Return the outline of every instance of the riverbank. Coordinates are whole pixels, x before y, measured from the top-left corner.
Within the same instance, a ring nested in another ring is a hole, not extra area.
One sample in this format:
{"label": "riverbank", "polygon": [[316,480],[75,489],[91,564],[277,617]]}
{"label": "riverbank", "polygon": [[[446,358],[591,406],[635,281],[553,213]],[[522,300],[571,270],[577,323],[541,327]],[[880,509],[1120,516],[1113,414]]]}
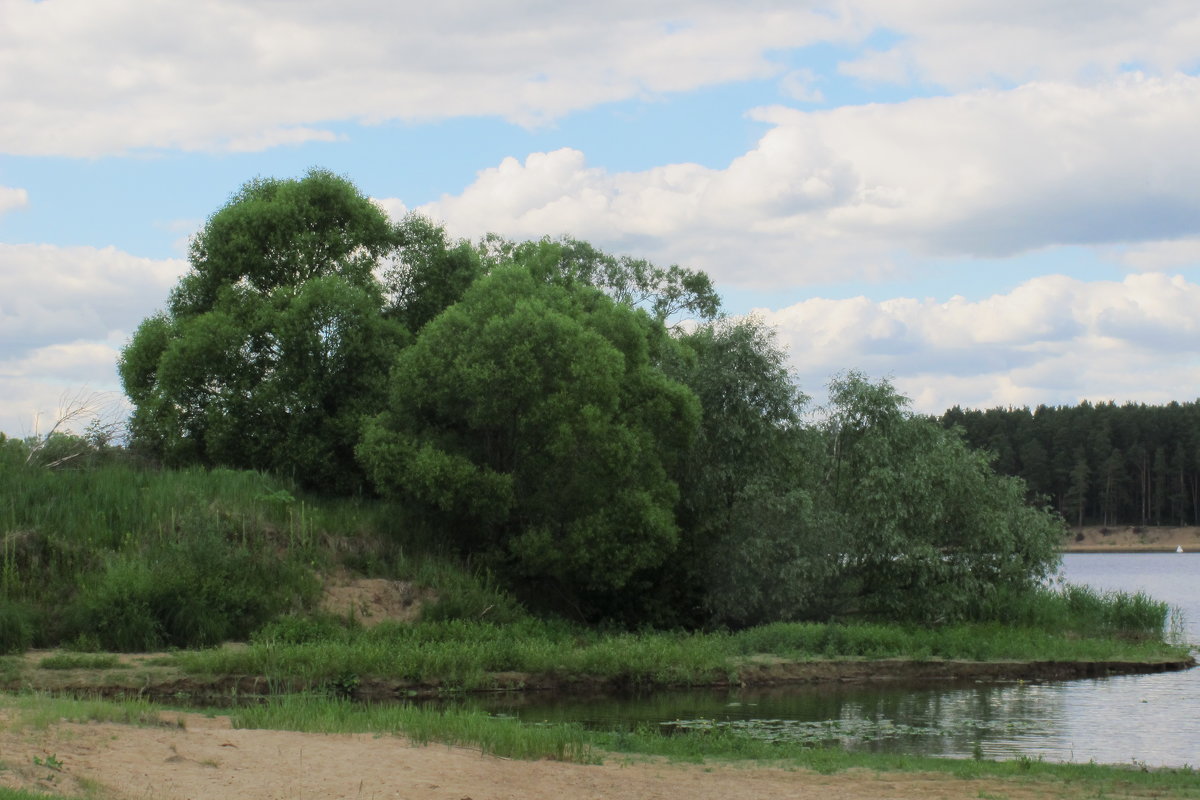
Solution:
{"label": "riverbank", "polygon": [[1175,552],[1180,547],[1185,553],[1200,552],[1200,526],[1085,526],[1072,528],[1063,548],[1064,552],[1093,553]]}
{"label": "riverbank", "polygon": [[[1194,667],[1195,658],[1178,649],[1173,656],[1149,650],[1144,658],[1056,660],[1000,660],[982,661],[946,658],[791,658],[762,654],[740,658],[725,669],[674,680],[654,680],[645,675],[509,670],[484,673],[468,682],[436,677],[420,680],[344,672],[326,679],[297,675],[232,672],[204,674],[184,668],[187,654],[79,654],[37,650],[0,659],[0,692],[36,692],[110,698],[135,697],[164,702],[222,705],[254,698],[315,691],[362,700],[381,701],[445,696],[449,692],[549,692],[585,695],[685,687],[704,688],[783,686],[818,683],[873,683],[1036,682],[1177,671]],[[227,648],[235,654],[245,648],[236,645]]]}
{"label": "riverbank", "polygon": [[[260,728],[230,716],[115,708],[115,704],[70,707],[59,701],[37,704],[0,698],[0,787],[70,797],[219,799],[417,797],[451,800],[519,797],[525,800],[632,797],[740,800],[818,796],[844,800],[875,798],[1078,798],[1103,796],[1181,798],[1200,796],[1200,780],[1192,770],[1157,770],[1077,764],[1059,765],[1028,759],[1002,762],[846,754],[840,750],[758,747],[747,752],[750,762],[711,746],[711,754],[654,753],[600,747],[576,727],[570,735],[584,740],[584,750],[528,755],[518,760],[486,753],[487,746],[422,746],[422,740],[387,730],[355,730],[349,725],[324,733]],[[654,739],[671,748],[687,737],[658,737]],[[0,799],[29,797],[0,788]],[[133,716],[120,723],[110,721],[123,712]]]}

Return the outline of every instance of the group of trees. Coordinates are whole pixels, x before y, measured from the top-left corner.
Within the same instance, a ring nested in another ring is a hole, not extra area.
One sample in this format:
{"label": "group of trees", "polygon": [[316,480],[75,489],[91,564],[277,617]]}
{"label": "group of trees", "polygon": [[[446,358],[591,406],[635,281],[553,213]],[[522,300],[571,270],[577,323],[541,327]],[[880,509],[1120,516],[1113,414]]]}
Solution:
{"label": "group of trees", "polygon": [[192,244],[191,269],[171,294],[165,311],[144,321],[121,356],[120,373],[135,410],[130,423],[134,445],[169,464],[200,463],[283,472],[324,493],[375,493],[400,499],[409,511],[404,524],[435,527],[457,551],[498,572],[521,595],[588,618],[664,625],[740,624],[861,613],[933,620],[960,617],[988,593],[1031,586],[1055,566],[1061,528],[1055,516],[1026,504],[1021,481],[1000,476],[953,431],[911,413],[893,387],[851,373],[835,380],[826,412],[811,417],[770,330],[754,319],[724,319],[712,283],[704,273],[606,254],[572,239],[515,243],[491,236],[476,244],[449,239],[442,228],[414,215],[394,225],[348,181],[317,170],[300,180],[255,180],[214,214]]}
{"label": "group of trees", "polygon": [[1004,474],[1022,477],[1032,494],[1046,497],[1073,525],[1200,525],[1200,402],[1172,403],[1161,406],[1084,402],[1072,407],[996,408],[985,411],[952,408],[942,416],[943,425],[961,427],[971,445],[994,452],[996,470]]}

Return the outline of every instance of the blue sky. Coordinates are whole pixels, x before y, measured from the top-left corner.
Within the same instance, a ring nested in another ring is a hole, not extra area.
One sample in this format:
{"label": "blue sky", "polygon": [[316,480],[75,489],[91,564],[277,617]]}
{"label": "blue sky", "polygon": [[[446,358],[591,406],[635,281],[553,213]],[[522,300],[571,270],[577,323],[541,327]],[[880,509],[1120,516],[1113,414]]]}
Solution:
{"label": "blue sky", "polygon": [[521,0],[500,5],[468,0],[437,10],[406,2],[214,2],[171,6],[139,0],[0,0],[0,410],[0,431],[21,435],[44,429],[65,397],[105,392],[113,415],[121,412],[114,360],[139,321],[156,310],[185,269],[187,237],[244,182],[256,176],[297,176],[317,165],[344,174],[391,213],[424,212],[468,239],[493,231],[515,238],[570,234],[615,251],[708,270],[733,314],[758,313],[777,328],[802,388],[818,398],[829,375],[852,367],[892,379],[920,410],[1101,400],[1163,402],[1200,396],[1200,136],[1200,12],[1193,3],[886,0],[609,3],[597,8]]}

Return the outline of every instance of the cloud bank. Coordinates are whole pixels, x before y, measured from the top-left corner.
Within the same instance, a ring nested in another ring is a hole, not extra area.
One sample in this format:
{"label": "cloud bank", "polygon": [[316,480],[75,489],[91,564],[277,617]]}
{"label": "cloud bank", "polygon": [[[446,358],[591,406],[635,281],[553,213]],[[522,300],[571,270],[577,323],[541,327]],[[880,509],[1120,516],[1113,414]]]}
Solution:
{"label": "cloud bank", "polygon": [[352,0],[334,5],[314,2],[278,3],[222,0],[166,8],[129,0],[109,2],[0,0],[0,92],[18,112],[0,118],[0,153],[88,156],[142,149],[245,150],[331,137],[328,121],[431,120],[462,116],[493,116],[530,126],[597,104],[780,74],[767,52],[853,36],[849,21],[803,3],[635,2],[620,0],[598,6],[543,2],[418,4]]}
{"label": "cloud bank", "polygon": [[1008,293],[973,302],[957,297],[947,300],[900,298],[876,302],[861,297],[844,300],[813,299],[777,310],[760,309],[754,312],[778,330],[803,389],[818,396],[829,376],[845,369],[860,369],[873,376],[892,376],[897,387],[912,399],[917,410],[937,414],[954,404],[976,407],[1073,404],[1082,400],[1156,403],[1193,398],[1179,395],[1179,389],[1200,386],[1200,322],[1194,310],[1200,306],[1200,284],[1162,273],[1131,274],[1122,281],[1085,281],[1054,275],[1032,279]]}
{"label": "cloud bank", "polygon": [[1157,78],[1135,75],[1088,87],[1036,82],[1005,91],[983,90],[960,95],[810,112],[778,107],[757,110],[754,116],[772,126],[754,148],[719,170],[685,162],[638,172],[610,172],[587,164],[585,154],[572,148],[509,159],[484,171],[458,195],[447,195],[419,209],[466,237],[492,230],[516,237],[567,234],[706,268],[720,281],[740,285],[800,285],[820,282],[833,271],[840,278],[868,277],[890,269],[895,255],[1000,257],[1056,245],[1168,240],[1200,233],[1200,153],[1189,143],[1200,139],[1200,77]]}
{"label": "cloud bank", "polygon": [[822,100],[807,71],[791,68],[784,54],[818,44],[851,47],[838,70],[859,80],[960,89],[1009,86],[1043,80],[1089,83],[1135,68],[1160,76],[1195,67],[1200,49],[1200,10],[1188,0],[1165,0],[1139,5],[1114,0],[1080,3],[992,0],[952,3],[930,0],[755,0],[733,4],[716,0],[621,0],[595,5],[516,0],[499,5],[483,0],[421,5],[380,0],[347,0],[334,6],[309,0],[282,5],[262,0],[220,0],[167,7],[130,0],[0,1],[0,93],[7,101],[0,123],[0,153],[87,156],[151,149],[250,150],[333,137],[330,121],[419,121],[464,116],[493,116],[533,126],[600,104],[755,79],[778,79],[785,94],[810,102]]}

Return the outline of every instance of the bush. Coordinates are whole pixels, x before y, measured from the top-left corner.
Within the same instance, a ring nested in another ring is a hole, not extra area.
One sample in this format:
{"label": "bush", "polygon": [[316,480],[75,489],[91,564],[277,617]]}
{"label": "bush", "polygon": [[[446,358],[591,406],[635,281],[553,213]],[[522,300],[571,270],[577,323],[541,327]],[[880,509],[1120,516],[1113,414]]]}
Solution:
{"label": "bush", "polygon": [[74,635],[94,635],[103,647],[126,652],[167,647],[209,646],[229,639],[242,639],[274,617],[314,597],[317,580],[300,565],[280,559],[264,548],[255,549],[226,540],[209,520],[199,520],[202,524],[146,553],[114,556],[83,588],[67,615],[66,639]]}
{"label": "bush", "polygon": [[281,617],[270,622],[255,631],[251,638],[252,643],[303,644],[336,641],[348,641],[351,630],[346,624],[344,619],[325,615],[305,616],[292,614]]}
{"label": "bush", "polygon": [[437,569],[438,596],[436,600],[423,608],[421,616],[422,621],[474,620],[500,624],[517,622],[528,617],[528,613],[517,600],[498,585],[490,572],[472,574],[456,569]]}
{"label": "bush", "polygon": [[32,642],[35,630],[34,613],[32,609],[24,605],[0,600],[0,654],[20,653],[28,649]]}

